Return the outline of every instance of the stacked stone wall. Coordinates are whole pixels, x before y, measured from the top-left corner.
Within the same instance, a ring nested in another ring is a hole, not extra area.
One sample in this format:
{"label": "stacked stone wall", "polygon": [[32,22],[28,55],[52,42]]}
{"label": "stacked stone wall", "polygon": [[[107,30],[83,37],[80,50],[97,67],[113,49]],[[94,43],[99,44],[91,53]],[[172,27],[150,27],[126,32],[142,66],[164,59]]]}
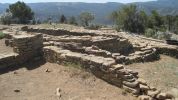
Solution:
{"label": "stacked stone wall", "polygon": [[34,29],[36,28],[22,27],[22,31],[32,32],[36,32],[50,35],[57,36],[66,35],[81,36],[88,35],[92,36],[96,36],[98,35],[94,33],[84,32],[73,32],[68,30],[60,29],[45,29],[43,28],[39,29],[41,28]]}
{"label": "stacked stone wall", "polygon": [[46,46],[48,47],[44,47],[44,55],[45,59],[49,62],[56,63],[60,64],[68,62],[73,63],[80,64],[82,67],[91,72],[98,77],[108,82],[124,89],[126,89],[124,90],[131,93],[134,95],[139,96],[139,99],[142,100],[163,100],[172,99],[174,98],[170,95],[165,93],[163,93],[155,88],[149,86],[145,80],[139,78],[138,74],[139,73],[132,70],[126,69],[123,65],[119,64],[116,63],[115,59],[111,58],[107,58],[99,56],[91,55],[87,54],[83,54],[75,52],[73,52],[69,50],[65,50],[61,48],[59,48],[55,46]]}
{"label": "stacked stone wall", "polygon": [[43,39],[42,34],[35,34],[31,35],[27,34],[23,35],[23,34],[14,35],[13,33],[13,35],[7,34],[9,35],[5,37],[7,37],[5,43],[6,41],[6,45],[7,44],[11,43],[11,45],[13,48],[14,53],[2,55],[0,55],[0,68],[5,68],[13,66],[18,66],[16,65],[22,64],[37,57],[42,57],[43,53],[42,51],[43,45]]}

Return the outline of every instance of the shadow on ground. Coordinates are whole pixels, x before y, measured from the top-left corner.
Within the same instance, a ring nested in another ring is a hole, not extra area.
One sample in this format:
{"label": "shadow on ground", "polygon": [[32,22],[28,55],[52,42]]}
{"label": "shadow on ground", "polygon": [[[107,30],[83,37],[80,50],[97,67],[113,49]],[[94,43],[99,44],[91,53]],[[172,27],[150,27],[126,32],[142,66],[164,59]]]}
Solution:
{"label": "shadow on ground", "polygon": [[7,68],[1,69],[0,70],[0,75],[3,74],[7,73],[11,71],[14,71],[21,68],[27,68],[27,70],[33,70],[37,68],[38,68],[46,63],[46,62],[43,58],[42,60],[36,61],[30,61],[25,63],[21,65],[13,66]]}

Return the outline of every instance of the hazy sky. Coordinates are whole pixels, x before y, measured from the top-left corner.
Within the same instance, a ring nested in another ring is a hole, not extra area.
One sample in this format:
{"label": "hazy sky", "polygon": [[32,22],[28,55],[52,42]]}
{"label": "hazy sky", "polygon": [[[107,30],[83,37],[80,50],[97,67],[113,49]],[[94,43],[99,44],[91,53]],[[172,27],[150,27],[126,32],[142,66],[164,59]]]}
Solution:
{"label": "hazy sky", "polygon": [[155,1],[153,0],[0,0],[0,3],[13,3],[19,1],[23,1],[27,3],[43,2],[98,2],[96,3],[100,2],[98,3],[112,2],[119,2],[123,3],[138,2],[142,2],[151,1]]}

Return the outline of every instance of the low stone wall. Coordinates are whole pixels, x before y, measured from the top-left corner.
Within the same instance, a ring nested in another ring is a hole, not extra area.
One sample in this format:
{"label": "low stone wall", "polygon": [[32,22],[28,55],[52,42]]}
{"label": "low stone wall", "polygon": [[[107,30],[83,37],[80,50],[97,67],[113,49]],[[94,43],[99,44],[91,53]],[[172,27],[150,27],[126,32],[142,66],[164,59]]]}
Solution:
{"label": "low stone wall", "polygon": [[12,66],[17,64],[17,62],[20,62],[16,59],[20,56],[18,54],[14,53],[9,53],[11,54],[0,55],[0,69],[5,68],[9,66]]}
{"label": "low stone wall", "polygon": [[41,28],[34,29],[36,28],[31,28],[27,26],[24,27],[23,26],[21,30],[23,31],[32,32],[42,33],[55,36],[67,35],[80,36],[88,35],[92,36],[96,36],[98,34],[86,32],[73,32],[68,30],[62,29],[47,29],[43,28],[39,29]]}
{"label": "low stone wall", "polygon": [[178,58],[178,48],[174,46],[173,47],[171,46],[158,46],[157,48],[156,46],[157,51],[161,54],[167,55],[173,57]]}
{"label": "low stone wall", "polygon": [[84,54],[79,53],[70,51],[71,50],[65,50],[61,48],[59,48],[55,46],[46,46],[48,47],[44,47],[44,55],[45,59],[49,62],[56,63],[60,64],[68,62],[73,63],[80,64],[82,67],[91,72],[98,77],[108,82],[126,90],[126,91],[131,93],[134,95],[139,96],[139,99],[142,100],[163,100],[172,99],[174,98],[170,95],[165,93],[160,93],[162,92],[152,87],[148,86],[146,81],[138,77],[138,72],[137,72],[124,68],[124,66],[116,63],[115,59],[111,58],[106,58],[99,56]]}
{"label": "low stone wall", "polygon": [[14,66],[25,63],[26,62],[35,58],[36,57],[41,57],[43,54],[42,50],[43,46],[43,39],[42,34],[32,34],[34,35],[30,34],[7,34],[9,35],[5,37],[7,37],[5,43],[6,41],[6,45],[10,43],[13,48],[14,52],[14,53],[6,55],[0,55],[0,68],[6,68],[12,66]]}
{"label": "low stone wall", "polygon": [[133,51],[133,48],[130,42],[126,39],[116,38],[118,37],[114,38],[114,37],[110,39],[97,40],[92,42],[92,44],[97,46],[102,49],[105,50],[115,53],[120,53],[126,55],[124,54],[128,54]]}
{"label": "low stone wall", "polygon": [[[64,34],[59,32],[60,30],[63,31],[62,29],[38,29],[26,27],[21,28],[26,31],[33,32],[41,32],[45,34],[44,37],[44,45],[47,46],[52,46],[58,43],[60,44],[62,43],[66,44],[69,43],[80,44],[84,47],[90,47],[94,46],[98,47],[98,50],[81,50],[83,49],[82,47],[79,51],[79,48],[77,52],[80,52],[89,54],[100,55],[106,57],[111,56],[117,54],[117,57],[111,57],[117,60],[117,63],[124,64],[129,64],[133,63],[144,62],[153,61],[159,59],[159,55],[155,49],[153,48],[146,48],[149,46],[140,46],[134,45],[127,39],[125,39],[116,35],[108,34],[102,34],[101,35],[102,31],[94,31],[96,35],[85,34],[88,32],[79,33],[83,35],[74,35],[72,31],[66,31],[68,32]],[[71,47],[65,49],[71,50],[73,49],[69,48]],[[52,33],[59,34],[61,35],[55,35]],[[139,52],[140,52],[140,54],[136,54]],[[76,33],[78,32],[77,30]],[[146,50],[141,50],[144,49]],[[89,52],[84,52],[87,51]]]}
{"label": "low stone wall", "polygon": [[46,36],[45,39],[44,37],[45,45],[48,45],[52,43],[53,41],[53,44],[57,42],[70,43],[79,43],[83,46],[89,47],[93,45],[96,46],[101,49],[104,50],[115,53],[128,54],[133,51],[133,48],[131,44],[128,40],[115,37],[99,36],[93,36],[95,37],[87,36],[70,36],[66,35],[64,36],[55,36],[57,37],[50,36]]}

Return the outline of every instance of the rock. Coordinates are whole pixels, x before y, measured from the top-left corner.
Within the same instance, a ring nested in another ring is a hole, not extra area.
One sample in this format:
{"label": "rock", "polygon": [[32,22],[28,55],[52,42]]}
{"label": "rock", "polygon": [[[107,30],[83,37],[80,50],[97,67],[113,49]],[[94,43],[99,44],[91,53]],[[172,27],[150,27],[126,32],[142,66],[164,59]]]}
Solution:
{"label": "rock", "polygon": [[50,42],[43,42],[43,45],[46,46],[51,46]]}
{"label": "rock", "polygon": [[122,56],[118,56],[115,58],[117,63],[123,63],[125,61],[126,57],[121,55]]}
{"label": "rock", "polygon": [[150,87],[150,90],[154,91],[158,90],[154,87],[152,86],[148,86]]}
{"label": "rock", "polygon": [[147,83],[144,79],[138,78],[137,80],[139,84],[147,85]]}
{"label": "rock", "polygon": [[135,77],[131,74],[127,74],[129,75],[121,75],[121,79],[122,78],[126,80],[129,79],[133,79]]}
{"label": "rock", "polygon": [[117,70],[117,74],[122,75],[129,75],[130,74],[128,70],[126,69],[120,69],[122,70]]}
{"label": "rock", "polygon": [[52,72],[48,69],[46,69],[45,72],[49,72],[47,73]]}
{"label": "rock", "polygon": [[119,54],[121,53],[112,53],[112,57],[115,58],[121,55]]}
{"label": "rock", "polygon": [[149,96],[146,95],[142,95],[138,97],[138,100],[154,100]]}
{"label": "rock", "polygon": [[135,95],[139,95],[140,91],[140,89],[138,88],[131,88],[127,86],[123,85],[123,89],[126,91]]}
{"label": "rock", "polygon": [[118,65],[114,65],[111,67],[115,70],[116,70],[124,69],[124,66],[120,64],[116,64]]}
{"label": "rock", "polygon": [[[167,92],[168,94],[174,96],[175,98],[178,98],[178,89],[174,88]],[[178,99],[177,99],[177,100],[178,100]]]}
{"label": "rock", "polygon": [[56,95],[59,97],[61,97],[61,90],[62,89],[58,88],[56,90]]}
{"label": "rock", "polygon": [[139,75],[138,74],[138,72],[134,71],[129,69],[129,71],[128,69],[129,73],[133,74],[135,76]]}
{"label": "rock", "polygon": [[98,50],[100,49],[96,46],[92,45],[92,49],[97,50]]}
{"label": "rock", "polygon": [[148,91],[149,89],[149,87],[147,85],[139,84],[140,89],[143,91]]}
{"label": "rock", "polygon": [[9,44],[10,41],[6,39],[5,41],[5,45],[8,46],[9,46],[10,42]]}
{"label": "rock", "polygon": [[18,74],[18,72],[14,71],[13,75],[14,74]]}
{"label": "rock", "polygon": [[155,97],[158,99],[163,100],[167,99],[171,99],[174,98],[170,95],[166,93],[160,93]]}
{"label": "rock", "polygon": [[161,91],[155,90],[157,91],[153,91],[149,90],[147,93],[148,96],[152,97],[156,97]]}
{"label": "rock", "polygon": [[21,91],[17,89],[13,91],[17,93]]}
{"label": "rock", "polygon": [[137,81],[133,82],[131,82],[123,81],[123,84],[129,87],[134,88],[138,86],[138,82]]}
{"label": "rock", "polygon": [[123,79],[124,81],[131,82],[135,82],[137,80],[134,78],[130,79]]}

